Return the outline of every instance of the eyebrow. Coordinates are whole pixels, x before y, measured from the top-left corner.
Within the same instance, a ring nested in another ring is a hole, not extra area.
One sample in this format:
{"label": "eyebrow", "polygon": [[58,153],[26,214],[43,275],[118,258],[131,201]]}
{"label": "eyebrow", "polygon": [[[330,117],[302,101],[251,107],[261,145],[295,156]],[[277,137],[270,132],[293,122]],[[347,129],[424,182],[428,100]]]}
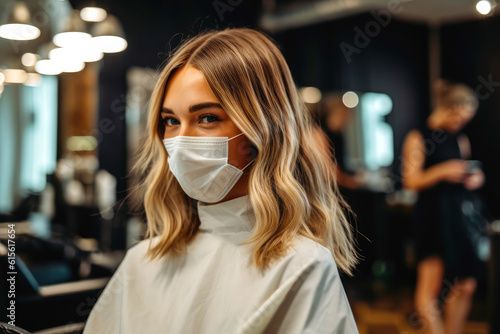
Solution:
{"label": "eyebrow", "polygon": [[[189,107],[189,111],[190,113],[198,111],[203,109],[212,108],[216,108],[223,109],[221,105],[219,103],[211,102],[206,102],[204,103],[197,104]],[[170,109],[162,106],[161,113],[165,113],[174,114],[174,112]]]}

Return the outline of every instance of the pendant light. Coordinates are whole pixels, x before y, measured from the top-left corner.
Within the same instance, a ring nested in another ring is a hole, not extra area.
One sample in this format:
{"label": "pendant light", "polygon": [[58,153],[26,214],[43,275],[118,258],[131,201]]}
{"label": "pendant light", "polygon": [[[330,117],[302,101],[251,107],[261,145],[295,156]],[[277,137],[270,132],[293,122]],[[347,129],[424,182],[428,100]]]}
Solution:
{"label": "pendant light", "polygon": [[107,16],[107,12],[103,9],[98,7],[93,6],[91,7],[85,7],[81,9],[80,14],[81,19],[88,22],[100,22],[104,20]]}
{"label": "pendant light", "polygon": [[85,23],[80,17],[79,10],[73,10],[69,18],[65,20],[64,25],[63,32],[56,34],[53,38],[54,44],[60,47],[74,47],[80,45],[89,41],[92,36],[86,32],[86,27]]}
{"label": "pendant light", "polygon": [[42,45],[37,52],[41,59],[36,62],[35,67],[35,71],[41,74],[46,75],[59,75],[62,71],[61,67],[54,60],[48,59],[50,51],[57,47],[53,42],[49,42]]}
{"label": "pendant light", "polygon": [[49,59],[55,62],[63,72],[78,72],[82,70],[85,66],[83,59],[73,52],[71,48],[53,48],[49,53]]}
{"label": "pendant light", "polygon": [[100,50],[105,53],[113,53],[120,52],[126,49],[128,44],[124,37],[124,33],[121,25],[119,21],[116,17],[112,15],[108,15],[104,21],[97,23],[92,31],[93,41]]}
{"label": "pendant light", "polygon": [[3,23],[0,27],[0,37],[13,40],[32,40],[38,38],[41,30],[31,24],[31,17],[29,9],[23,1],[16,1],[11,4],[11,8],[5,11],[4,18],[1,22]]}
{"label": "pendant light", "polygon": [[7,61],[7,68],[0,69],[0,71],[3,75],[3,85],[14,84],[20,84],[24,83],[27,79],[27,73],[19,58],[15,57]]}

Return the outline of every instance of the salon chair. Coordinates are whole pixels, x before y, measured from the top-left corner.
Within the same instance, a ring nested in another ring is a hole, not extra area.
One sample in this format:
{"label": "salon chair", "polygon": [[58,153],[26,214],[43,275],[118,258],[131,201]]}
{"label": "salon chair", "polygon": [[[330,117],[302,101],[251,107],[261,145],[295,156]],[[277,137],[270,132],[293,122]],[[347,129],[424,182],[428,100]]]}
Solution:
{"label": "salon chair", "polygon": [[21,328],[16,326],[12,326],[6,323],[0,322],[0,334],[31,334],[31,333]]}
{"label": "salon chair", "polygon": [[[15,307],[15,325],[32,332],[61,326],[70,328],[72,324],[83,324],[86,320],[94,303],[107,283],[112,273],[101,268],[91,269],[84,280],[79,275],[80,268],[79,263],[85,257],[69,242],[54,242],[46,240],[40,240],[31,236],[16,235],[16,248]],[[6,244],[6,240],[0,240],[0,268],[7,268],[8,261]],[[6,293],[1,293],[0,298],[0,308],[5,310],[10,302]],[[1,269],[0,274],[0,280],[6,283],[7,275],[7,270]],[[9,322],[6,315],[4,311],[0,316],[0,321]],[[92,270],[99,273],[91,274]],[[23,259],[29,262],[29,267]]]}

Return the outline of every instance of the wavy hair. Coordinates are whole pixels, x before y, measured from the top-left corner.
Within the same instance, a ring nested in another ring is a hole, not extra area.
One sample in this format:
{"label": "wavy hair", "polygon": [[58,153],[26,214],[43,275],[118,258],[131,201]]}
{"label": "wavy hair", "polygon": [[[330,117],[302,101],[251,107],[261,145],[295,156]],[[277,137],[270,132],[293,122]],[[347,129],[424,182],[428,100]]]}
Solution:
{"label": "wavy hair", "polygon": [[[167,154],[162,142],[163,134],[160,119],[160,111],[167,83],[174,71],[188,64],[192,65],[203,73],[211,89],[230,118],[252,143],[257,152],[249,177],[249,196],[255,213],[256,221],[251,237],[241,244],[250,244],[254,265],[261,269],[267,268],[272,260],[284,256],[296,236],[301,235],[316,241],[330,250],[339,268],[350,276],[357,259],[352,232],[344,212],[345,204],[338,192],[334,174],[335,166],[328,150],[318,143],[318,139],[324,136],[314,124],[312,116],[299,96],[290,71],[280,51],[271,39],[262,33],[249,29],[227,29],[206,32],[185,41],[175,50],[161,72],[150,101],[146,139],[135,170],[145,177],[142,183],[144,205],[148,226],[147,236],[150,240],[148,256],[153,259],[170,254],[178,254],[186,250],[186,246],[196,235],[199,225],[196,202],[185,194],[168,167]],[[151,239],[158,236],[159,240],[153,244]]]}

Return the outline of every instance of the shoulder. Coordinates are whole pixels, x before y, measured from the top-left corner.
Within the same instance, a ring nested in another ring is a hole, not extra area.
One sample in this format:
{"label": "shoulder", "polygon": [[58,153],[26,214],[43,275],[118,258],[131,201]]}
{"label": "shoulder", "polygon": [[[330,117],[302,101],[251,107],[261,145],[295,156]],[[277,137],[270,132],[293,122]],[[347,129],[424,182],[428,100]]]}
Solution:
{"label": "shoulder", "polygon": [[150,242],[152,246],[159,241],[159,237],[155,237],[151,239],[146,239],[138,242],[129,248],[128,249],[124,258],[121,264],[125,264],[128,266],[133,266],[141,264],[147,262],[146,256],[149,248]]}
{"label": "shoulder", "polygon": [[312,271],[320,272],[329,276],[338,276],[339,274],[337,266],[329,249],[314,241],[304,236],[298,236],[294,241],[287,254],[281,261],[284,266],[284,278],[299,275],[305,276],[309,275]]}
{"label": "shoulder", "polygon": [[317,262],[330,262],[331,264],[335,264],[333,257],[329,249],[325,247],[317,242],[311,239],[304,236],[298,236],[295,240],[292,246],[293,251],[292,253],[295,257],[299,258],[303,258],[313,260]]}
{"label": "shoulder", "polygon": [[423,134],[421,130],[415,129],[413,129],[409,131],[406,136],[406,141],[414,141],[419,140],[419,141],[423,140]]}
{"label": "shoulder", "polygon": [[403,153],[409,153],[409,151],[414,151],[418,149],[421,149],[424,145],[424,136],[423,134],[420,130],[414,129],[408,132],[404,141],[403,146]]}

